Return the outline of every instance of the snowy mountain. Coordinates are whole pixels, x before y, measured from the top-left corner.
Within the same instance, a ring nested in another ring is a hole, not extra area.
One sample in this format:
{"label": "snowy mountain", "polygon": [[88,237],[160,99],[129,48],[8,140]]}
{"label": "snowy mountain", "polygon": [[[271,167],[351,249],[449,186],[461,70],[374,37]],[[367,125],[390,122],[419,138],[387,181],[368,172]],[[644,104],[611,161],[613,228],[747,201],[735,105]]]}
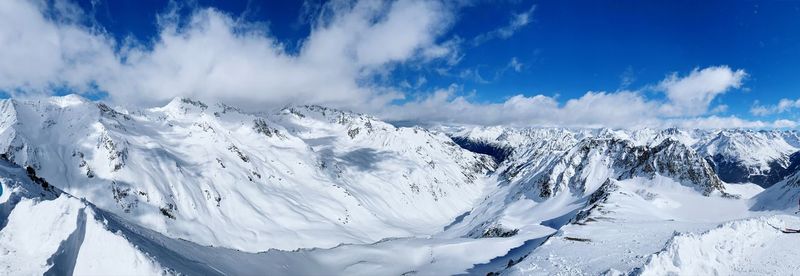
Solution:
{"label": "snowy mountain", "polygon": [[697,146],[699,152],[709,157],[721,178],[727,182],[736,183],[752,182],[764,187],[768,187],[784,178],[800,165],[800,154],[797,154],[800,149],[800,144],[798,144],[797,133],[793,132],[730,130],[723,130],[711,135],[706,136]]}
{"label": "snowy mountain", "polygon": [[531,143],[517,148],[508,160],[499,167],[497,177],[502,183],[489,198],[476,207],[468,217],[464,218],[460,234],[474,236],[484,236],[497,234],[506,235],[523,231],[530,225],[544,225],[557,229],[576,217],[578,211],[591,202],[598,190],[610,181],[638,178],[667,178],[685,186],[699,195],[728,198],[734,197],[725,192],[725,187],[704,159],[690,147],[674,139],[667,139],[653,146],[638,145],[632,140],[621,138],[619,133],[602,130],[592,133],[552,129],[524,130],[525,135],[532,137]]}
{"label": "snowy mountain", "polygon": [[[760,202],[777,202],[774,190],[783,195],[784,207],[769,210],[779,210],[796,208],[800,193],[800,186],[792,186],[792,176],[751,199],[738,192],[751,190],[747,184],[726,183],[717,175],[715,164],[707,150],[716,136],[727,135],[750,141],[725,152],[727,157],[738,162],[783,158],[794,153],[789,146],[779,155],[760,155],[766,148],[787,143],[796,132],[757,132],[746,130],[615,130],[525,129],[506,128],[492,140],[469,128],[440,128],[450,135],[499,147],[513,143],[504,137],[532,137],[515,144],[513,152],[498,168],[499,187],[494,194],[470,212],[454,235],[490,236],[517,235],[527,232],[534,225],[550,227],[557,232],[512,251],[485,272],[519,275],[618,275],[629,274],[668,275],[672,273],[692,273],[690,265],[668,268],[650,260],[652,252],[670,251],[663,245],[688,233],[702,233],[713,229],[722,223],[775,214],[758,207]],[[752,271],[793,271],[780,268],[735,267],[736,262],[704,263],[706,271],[725,271],[736,274]],[[682,251],[683,258],[697,258],[707,250],[701,244]],[[757,228],[767,237],[772,237],[777,229]],[[776,225],[790,225],[794,220],[782,217]],[[728,241],[717,240],[730,243],[736,242],[736,236],[731,236]],[[750,162],[748,168],[757,168],[757,162]],[[749,252],[744,252],[736,257],[750,257]],[[796,167],[788,166],[787,170],[798,172]],[[753,254],[765,252],[753,249]],[[784,261],[792,255],[783,255]]]}
{"label": "snowy mountain", "polygon": [[612,138],[587,138],[577,144],[557,161],[549,164],[542,173],[515,176],[525,178],[521,181],[533,183],[540,198],[549,198],[561,191],[568,191],[574,194],[583,194],[596,190],[606,178],[625,179],[641,176],[646,176],[652,178],[658,175],[670,177],[680,182],[692,186],[704,195],[708,195],[714,192],[724,192],[724,187],[716,175],[702,157],[686,145],[675,140],[667,139],[654,146],[636,146],[631,141]]}
{"label": "snowy mountain", "polygon": [[[642,129],[635,130],[445,126],[430,128],[396,127],[371,116],[317,106],[292,106],[271,112],[251,113],[229,105],[178,98],[163,107],[140,110],[114,107],[72,95],[32,101],[0,100],[0,269],[7,274],[138,274],[239,275],[257,272],[274,275],[392,275],[511,274],[515,275],[732,274],[772,273],[791,274],[794,269],[736,264],[753,258],[773,263],[797,260],[790,253],[772,257],[766,252],[787,242],[781,231],[800,221],[786,215],[795,211],[800,197],[800,170],[796,162],[800,140],[794,131]],[[721,261],[701,261],[705,258],[728,258]],[[735,241],[755,237],[746,244]]]}
{"label": "snowy mountain", "polygon": [[273,275],[310,275],[351,274],[364,275],[378,273],[402,274],[417,269],[432,274],[456,274],[469,268],[475,263],[486,261],[522,244],[523,239],[509,239],[502,241],[463,239],[447,239],[413,238],[389,239],[377,243],[360,245],[342,245],[328,249],[306,249],[291,251],[270,250],[265,252],[251,253],[226,248],[204,246],[182,239],[175,239],[114,214],[62,191],[35,175],[35,171],[21,168],[5,160],[0,160],[0,183],[5,192],[0,197],[2,230],[0,230],[0,270],[10,275],[52,274],[97,275],[241,275],[255,272]]}
{"label": "snowy mountain", "polygon": [[[550,153],[549,147],[556,151],[575,144],[583,138],[590,137],[599,137],[614,138],[626,140],[638,146],[645,145],[654,146],[668,139],[672,139],[692,148],[708,161],[721,180],[730,183],[755,183],[766,188],[778,182],[796,170],[800,163],[800,134],[795,131],[760,131],[741,129],[703,130],[691,130],[671,128],[662,130],[648,129],[623,130],[601,129],[588,130],[584,129],[562,129],[479,127],[451,127],[438,129],[452,136],[456,142],[466,141],[491,145],[501,148],[513,148],[517,151],[529,151],[539,149]],[[514,158],[514,160],[537,158],[536,154],[528,158]]]}
{"label": "snowy mountain", "polygon": [[2,229],[0,233],[0,266],[8,275],[63,274],[91,275],[112,274],[122,272],[133,274],[159,274],[165,271],[135,244],[110,229],[108,220],[90,204],[67,194],[38,177],[32,169],[25,170],[3,159],[0,163],[0,181],[5,192],[0,198],[2,206]]}
{"label": "snowy mountain", "polygon": [[288,108],[275,114],[247,114],[227,105],[209,105],[187,99],[175,99],[164,107],[132,112],[119,110],[74,96],[37,101],[4,100],[0,105],[0,148],[12,162],[20,166],[34,168],[38,174],[74,196],[85,199],[99,207],[169,236],[203,244],[255,252],[273,249],[293,250],[298,248],[331,247],[343,243],[369,243],[388,237],[428,235],[440,230],[455,216],[469,209],[485,187],[484,174],[494,166],[491,159],[459,148],[446,137],[416,128],[396,128],[367,116],[315,107]]}

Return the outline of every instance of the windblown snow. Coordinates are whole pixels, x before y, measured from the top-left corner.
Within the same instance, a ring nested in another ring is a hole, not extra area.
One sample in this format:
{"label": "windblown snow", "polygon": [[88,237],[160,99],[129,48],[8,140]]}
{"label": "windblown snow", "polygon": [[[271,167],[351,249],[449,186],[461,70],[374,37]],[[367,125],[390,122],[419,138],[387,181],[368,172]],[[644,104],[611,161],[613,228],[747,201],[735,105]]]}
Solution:
{"label": "windblown snow", "polygon": [[794,131],[647,129],[632,130],[442,126],[430,128],[396,127],[371,116],[317,106],[295,106],[264,113],[245,112],[229,105],[178,98],[161,108],[130,110],[70,95],[33,101],[0,100],[0,270],[5,274],[143,275],[172,274],[205,275],[406,275],[501,274],[524,275],[711,275],[798,274],[797,236],[783,230],[800,228],[800,220],[793,216],[800,198],[800,135]]}

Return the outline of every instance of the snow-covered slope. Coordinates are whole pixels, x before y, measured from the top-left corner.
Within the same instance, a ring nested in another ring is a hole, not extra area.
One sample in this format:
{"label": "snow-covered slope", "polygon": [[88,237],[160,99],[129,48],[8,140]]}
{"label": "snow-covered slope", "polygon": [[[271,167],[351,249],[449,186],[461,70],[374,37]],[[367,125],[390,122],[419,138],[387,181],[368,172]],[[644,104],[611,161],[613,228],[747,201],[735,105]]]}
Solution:
{"label": "snow-covered slope", "polygon": [[[757,198],[748,199],[762,189],[740,188],[749,184],[729,184],[722,181],[715,170],[714,161],[708,153],[709,146],[722,132],[751,141],[766,140],[765,144],[756,143],[742,144],[725,154],[732,160],[775,160],[789,155],[763,156],[757,152],[763,148],[786,143],[794,132],[756,132],[745,130],[712,131],[671,129],[659,130],[642,129],[636,130],[505,129],[502,133],[514,133],[510,135],[496,135],[494,143],[479,131],[440,129],[452,136],[475,140],[482,138],[485,144],[508,145],[503,136],[537,137],[517,140],[513,153],[499,167],[496,176],[500,183],[490,196],[442,235],[493,236],[510,236],[527,232],[531,225],[547,226],[559,230],[556,234],[533,245],[516,249],[505,256],[503,263],[494,266],[496,272],[517,275],[587,275],[633,273],[640,270],[652,252],[664,250],[664,244],[678,233],[701,233],[715,227],[720,223],[765,215],[752,207]],[[758,162],[750,162],[747,168],[757,168]],[[785,147],[784,153],[792,152],[791,147]]]}
{"label": "snow-covered slope", "polygon": [[[138,274],[236,275],[257,273],[273,275],[432,275],[501,273],[519,275],[566,275],[772,272],[784,273],[793,271],[732,267],[729,259],[718,262],[697,261],[696,256],[760,259],[769,262],[796,261],[792,255],[769,256],[766,251],[789,241],[763,225],[765,221],[782,227],[796,222],[783,215],[794,211],[800,198],[800,172],[794,160],[800,141],[795,131],[644,129],[633,130],[481,127],[395,127],[370,116],[316,106],[295,106],[268,113],[248,113],[228,105],[178,98],[163,107],[131,111],[70,95],[34,101],[0,100],[0,274]],[[751,237],[753,246],[733,245],[734,241]],[[750,180],[764,186],[777,183],[763,191]]]}
{"label": "snow-covered slope", "polygon": [[397,128],[367,116],[316,107],[287,108],[276,114],[247,114],[225,104],[209,105],[188,99],[176,99],[164,107],[132,112],[122,111],[75,96],[65,96],[36,101],[3,100],[0,104],[0,150],[17,165],[33,167],[43,177],[69,193],[87,200],[100,207],[171,237],[180,238],[206,245],[220,246],[254,252],[272,248],[287,249],[334,246],[343,243],[375,242],[386,237],[428,235],[439,231],[455,216],[469,209],[484,189],[484,174],[494,166],[490,158],[462,150],[447,137],[416,128]]}
{"label": "snow-covered slope", "polygon": [[676,232],[693,232],[704,231],[714,227],[720,222],[748,217],[748,202],[744,200],[715,196],[704,196],[693,189],[664,176],[656,176],[655,178],[637,177],[620,181],[610,179],[604,182],[600,188],[592,194],[569,223],[560,228],[558,233],[550,238],[505,272],[512,275],[598,275],[611,271],[631,272],[645,263],[647,255],[662,250],[665,243],[673,237]]}
{"label": "snow-covered slope", "polygon": [[647,262],[639,271],[641,275],[792,275],[800,271],[800,265],[795,261],[800,251],[797,245],[797,236],[782,233],[777,229],[789,226],[795,227],[800,224],[800,220],[792,216],[776,216],[774,217],[764,217],[727,223],[716,228],[700,234],[686,234],[678,235],[669,241],[665,249],[649,257]]}
{"label": "snow-covered slope", "polygon": [[696,146],[701,154],[708,156],[721,178],[727,182],[734,183],[743,183],[750,182],[758,184],[764,187],[768,187],[779,181],[800,166],[800,154],[796,154],[800,148],[797,142],[797,136],[796,132],[737,130],[722,130],[710,135],[706,135]]}
{"label": "snow-covered slope", "polygon": [[121,272],[132,275],[151,275],[160,274],[166,271],[148,255],[138,250],[136,246],[120,235],[109,231],[104,222],[96,219],[94,211],[77,199],[62,194],[58,199],[39,201],[35,199],[25,198],[19,202],[8,217],[8,223],[0,233],[0,266],[11,275],[28,275],[50,273],[57,275],[73,274],[78,275],[109,275]]}
{"label": "snow-covered slope", "polygon": [[[727,200],[736,198],[724,191],[724,186],[704,159],[691,148],[676,140],[667,139],[654,146],[639,145],[612,132],[599,137],[587,137],[571,146],[563,139],[551,144],[535,142],[529,151],[516,151],[513,156],[524,156],[532,160],[528,164],[514,160],[505,161],[495,176],[500,184],[490,192],[488,197],[456,224],[440,235],[455,237],[460,236],[479,237],[496,236],[510,236],[527,233],[532,226],[545,226],[557,229],[580,216],[579,211],[596,197],[595,193],[607,182],[630,179],[667,179],[680,186],[691,196]],[[540,149],[538,153],[528,154]]]}
{"label": "snow-covered slope", "polygon": [[[174,239],[140,226],[65,193],[39,179],[35,175],[4,161],[0,161],[0,182],[5,192],[0,201],[3,210],[11,211],[2,218],[7,225],[0,230],[0,267],[10,274],[41,274],[45,272],[82,275],[132,274],[136,275],[187,274],[217,275],[244,274],[255,271],[268,274],[339,275],[408,274],[434,275],[468,273],[477,275],[513,264],[505,273],[516,274],[595,274],[612,271],[641,271],[648,275],[661,275],[665,272],[729,272],[790,273],[794,266],[743,266],[735,261],[749,257],[774,265],[794,256],[792,242],[774,229],[761,224],[746,228],[722,226],[705,234],[672,234],[673,229],[698,232],[713,228],[713,221],[734,214],[742,214],[747,202],[734,199],[705,197],[692,188],[660,176],[655,179],[640,178],[605,182],[584,210],[589,213],[556,233],[542,226],[538,230],[528,227],[525,232],[513,236],[477,239],[436,237],[432,238],[391,239],[372,244],[339,246],[331,249],[302,250],[291,252],[273,250],[261,253],[249,253],[217,247],[206,247],[184,240]],[[782,227],[800,222],[792,218],[781,218],[772,224]],[[720,207],[716,213],[696,212],[705,205]],[[707,262],[695,256],[708,256],[720,262]],[[773,249],[780,249],[780,255],[768,253]],[[646,255],[655,251],[662,251],[651,258]],[[533,247],[532,253],[518,250]],[[754,224],[747,221],[733,226]],[[668,239],[667,248],[660,249]],[[668,261],[674,259],[686,260],[679,262]],[[737,242],[745,238],[749,243]]]}
{"label": "snow-covered slope", "polygon": [[98,219],[99,215],[90,204],[64,193],[46,181],[38,177],[32,169],[24,170],[5,160],[0,160],[0,186],[3,192],[0,201],[2,227],[0,227],[0,268],[6,275],[33,275],[40,274],[63,275],[71,274],[80,275],[104,275],[124,273],[134,275],[152,275],[159,274],[169,271],[155,262],[153,258],[140,250],[123,236],[109,230],[107,221]]}
{"label": "snow-covered slope", "polygon": [[800,171],[797,171],[780,182],[768,188],[754,197],[752,209],[760,211],[777,210],[790,211],[794,212],[800,210]]}
{"label": "snow-covered slope", "polygon": [[330,249],[305,249],[293,251],[272,250],[259,253],[250,253],[218,247],[203,246],[186,240],[171,238],[106,211],[66,193],[37,177],[34,172],[28,172],[4,160],[0,160],[0,184],[4,192],[0,200],[3,225],[0,229],[0,269],[4,274],[15,275],[49,274],[62,275],[243,275],[255,273],[273,275],[362,275],[416,273],[434,275],[466,273],[474,264],[487,262],[524,243],[528,239],[539,238],[553,233],[544,226],[534,235],[523,235],[509,239],[453,239],[409,238],[387,239],[376,243],[357,245],[343,245]]}

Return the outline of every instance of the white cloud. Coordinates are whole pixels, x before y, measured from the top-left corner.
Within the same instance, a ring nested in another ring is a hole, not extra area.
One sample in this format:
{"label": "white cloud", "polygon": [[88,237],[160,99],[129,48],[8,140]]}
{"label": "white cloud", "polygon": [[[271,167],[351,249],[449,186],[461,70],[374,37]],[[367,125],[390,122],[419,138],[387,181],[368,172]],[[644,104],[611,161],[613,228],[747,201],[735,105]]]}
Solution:
{"label": "white cloud", "polygon": [[771,114],[775,112],[772,107],[764,106],[759,104],[759,101],[756,101],[753,105],[750,110],[750,113],[757,116],[765,116]]}
{"label": "white cloud", "polygon": [[[382,111],[382,117],[388,120],[417,121],[487,125],[551,126],[572,127],[608,127],[623,128],[642,127],[731,128],[779,128],[796,127],[798,123],[790,120],[762,121],[753,121],[733,116],[722,117],[715,115],[705,117],[697,116],[724,112],[729,108],[725,104],[718,105],[709,111],[709,105],[716,96],[733,87],[739,87],[745,74],[743,70],[734,71],[725,66],[719,66],[693,70],[689,75],[682,77],[672,74],[658,84],[668,94],[665,100],[648,99],[640,91],[596,92],[588,92],[579,97],[567,100],[562,103],[555,97],[540,95],[530,96],[516,95],[500,103],[477,103],[466,98],[457,96],[460,87],[454,85],[446,89],[438,90],[430,96],[410,101],[402,105],[390,106]],[[701,103],[691,103],[688,99],[693,99]]]}
{"label": "white cloud", "polygon": [[[8,0],[0,2],[0,89],[16,94],[25,91],[36,94],[47,94],[52,86],[70,86],[86,89],[91,84],[90,80],[99,78],[106,72],[115,70],[116,65],[113,41],[100,31],[78,26],[68,22],[75,22],[75,10],[64,7],[69,3],[55,2],[60,4],[49,7],[43,3],[34,4],[26,1]],[[56,24],[44,17],[42,13],[44,9],[55,14],[65,16],[61,19],[63,24]]]}
{"label": "white cloud", "polygon": [[[389,120],[402,120],[491,125],[504,124],[526,126],[553,126],[598,127],[602,126],[617,127],[644,126],[657,124],[652,112],[656,109],[654,103],[648,102],[636,92],[618,92],[614,93],[596,92],[589,92],[579,98],[567,100],[562,106],[556,98],[543,95],[528,96],[516,95],[501,103],[474,103],[464,97],[456,96],[460,87],[453,85],[446,89],[440,89],[429,96],[400,105],[389,106],[380,113],[383,118]],[[627,108],[618,108],[623,105]]]}
{"label": "white cloud", "polygon": [[507,67],[512,69],[516,72],[521,72],[523,68],[524,64],[518,61],[519,60],[515,57],[512,57],[512,58],[507,66]]}
{"label": "white cloud", "polygon": [[750,110],[751,114],[759,116],[764,116],[773,114],[777,113],[781,113],[788,112],[794,109],[800,108],[800,99],[793,100],[784,98],[779,101],[776,105],[761,105],[757,100],[753,105]]}
{"label": "white cloud", "polygon": [[[177,96],[223,101],[253,109],[261,109],[289,104],[321,104],[376,113],[387,119],[486,124],[509,124],[531,126],[616,127],[658,126],[795,127],[797,122],[785,120],[770,122],[750,121],[733,117],[695,117],[709,114],[709,107],[717,96],[741,85],[747,73],[724,66],[696,69],[683,78],[673,73],[655,87],[665,92],[666,100],[649,99],[639,91],[589,92],[576,98],[560,100],[556,97],[541,95],[528,96],[520,94],[498,103],[482,103],[459,95],[460,86],[452,86],[397,105],[391,102],[406,96],[397,89],[371,81],[374,77],[388,75],[398,64],[411,63],[421,66],[433,60],[443,60],[452,66],[463,56],[458,49],[461,40],[457,37],[446,39],[441,38],[454,21],[452,9],[441,2],[409,0],[391,1],[330,2],[314,21],[309,37],[304,39],[297,53],[290,53],[260,25],[244,22],[214,9],[198,9],[181,25],[175,14],[158,17],[159,32],[152,44],[147,46],[128,41],[118,42],[100,28],[84,24],[91,21],[74,5],[64,1],[51,5],[20,0],[0,1],[0,89],[18,97],[49,94],[57,87],[68,87],[84,92],[92,92],[96,88],[108,92],[111,101],[128,105],[159,105]],[[496,36],[504,37],[530,22],[531,10],[515,16],[509,25],[496,31]],[[800,106],[798,101],[785,100],[766,110],[784,111]],[[475,68],[462,71],[464,77],[486,82]],[[415,84],[407,83],[405,89],[419,89],[428,80],[421,76]],[[506,68],[520,71],[523,65],[514,57]],[[718,104],[711,112],[723,112],[726,105]]]}
{"label": "white cloud", "polygon": [[636,76],[634,70],[632,66],[628,66],[620,76],[620,88],[623,89],[628,89],[636,80]]}
{"label": "white cloud", "polygon": [[489,32],[481,34],[477,36],[473,39],[473,45],[479,45],[490,40],[499,38],[500,39],[506,39],[512,36],[520,29],[528,25],[532,20],[533,16],[532,16],[536,6],[532,6],[529,9],[521,13],[513,14],[507,25],[505,25]]}
{"label": "white cloud", "polygon": [[694,69],[688,76],[680,77],[675,73],[669,76],[656,87],[665,93],[670,102],[661,108],[663,113],[669,116],[694,116],[704,114],[708,112],[708,108],[714,98],[732,88],[739,88],[747,74],[741,69],[733,71],[727,66],[716,66],[702,69]]}
{"label": "white cloud", "polygon": [[461,70],[461,71],[458,75],[459,78],[466,80],[472,81],[476,83],[485,84],[490,83],[490,81],[484,78],[481,74],[478,67],[474,67],[476,68],[469,68]]}
{"label": "white cloud", "polygon": [[772,126],[774,127],[781,128],[795,128],[799,125],[800,125],[797,121],[794,121],[786,119],[779,119],[774,121]]}
{"label": "white cloud", "polygon": [[72,20],[49,19],[43,16],[46,7],[20,0],[7,0],[0,3],[0,63],[0,88],[18,95],[47,92],[56,86],[68,86],[84,91],[94,85],[108,92],[112,101],[129,104],[150,105],[160,104],[176,96],[220,100],[250,108],[285,105],[301,99],[305,102],[344,107],[385,104],[404,95],[389,87],[384,87],[368,82],[371,76],[389,73],[398,63],[420,62],[449,57],[457,46],[450,42],[437,42],[453,21],[452,11],[441,2],[408,0],[386,1],[331,2],[313,26],[309,36],[303,42],[298,54],[287,53],[280,42],[269,36],[262,26],[242,22],[214,9],[197,9],[186,24],[178,24],[176,15],[159,17],[159,33],[151,48],[135,44],[123,44],[117,52],[116,42],[100,30],[77,24]]}
{"label": "white cloud", "polygon": [[459,87],[451,86],[450,88],[437,91],[428,97],[409,102],[401,106],[390,106],[381,113],[383,118],[388,120],[409,121],[487,125],[505,125],[555,127],[601,127],[624,128],[649,127],[654,128],[676,127],[689,128],[793,128],[798,126],[798,122],[781,119],[773,121],[752,121],[733,116],[722,117],[714,115],[706,117],[669,118],[659,114],[658,107],[663,103],[656,101],[649,101],[636,92],[627,91],[610,93],[602,92],[589,92],[578,98],[567,100],[562,106],[556,98],[542,95],[529,96],[519,95],[514,96],[501,103],[480,103],[470,102],[467,98],[454,96]]}
{"label": "white cloud", "polygon": [[727,128],[793,128],[798,126],[798,123],[794,121],[782,119],[776,120],[771,122],[758,120],[754,121],[742,119],[735,116],[723,117],[711,116],[709,117],[702,117],[665,121],[666,125],[676,126],[684,128],[708,128],[712,129]]}
{"label": "white cloud", "polygon": [[796,100],[785,99],[781,99],[778,104],[777,107],[777,111],[780,112],[785,112],[795,108],[800,108],[800,99]]}
{"label": "white cloud", "polygon": [[419,89],[424,85],[427,83],[427,79],[423,76],[419,76],[416,81],[412,83],[407,80],[404,80],[400,82],[400,87],[407,89]]}
{"label": "white cloud", "polygon": [[729,106],[724,104],[721,104],[713,108],[710,112],[711,113],[724,113],[728,111]]}

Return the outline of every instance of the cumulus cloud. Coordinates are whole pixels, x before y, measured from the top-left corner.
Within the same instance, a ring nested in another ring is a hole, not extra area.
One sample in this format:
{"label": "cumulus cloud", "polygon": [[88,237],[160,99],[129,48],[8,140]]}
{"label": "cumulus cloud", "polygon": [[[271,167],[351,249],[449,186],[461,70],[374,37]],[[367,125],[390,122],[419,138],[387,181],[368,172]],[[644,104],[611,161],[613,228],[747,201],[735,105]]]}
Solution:
{"label": "cumulus cloud", "polygon": [[672,74],[658,84],[657,89],[662,90],[670,101],[661,108],[663,113],[670,116],[693,116],[705,114],[708,110],[710,104],[717,96],[733,88],[740,88],[743,80],[747,75],[744,70],[740,69],[734,71],[727,66],[716,66],[702,69],[695,69],[687,76],[681,77],[676,73]]}
{"label": "cumulus cloud", "polygon": [[[725,112],[727,105],[719,105],[709,111],[709,106],[715,97],[729,89],[741,86],[742,79],[747,75],[743,70],[732,70],[726,66],[716,66],[696,70],[681,78],[677,73],[670,75],[656,85],[668,95],[665,100],[649,99],[640,91],[588,92],[579,97],[560,102],[558,98],[542,95],[526,96],[521,94],[511,97],[500,103],[479,103],[458,95],[460,87],[455,85],[435,91],[432,95],[412,100],[401,105],[390,106],[382,111],[382,117],[389,120],[472,124],[483,125],[508,125],[554,127],[607,127],[620,128],[643,127],[728,128],[789,128],[797,126],[797,122],[788,120],[764,121],[753,121],[733,116],[707,115]],[[689,102],[693,99],[701,103]]]}
{"label": "cumulus cloud", "polygon": [[212,9],[198,11],[188,26],[183,28],[167,25],[163,27],[158,44],[152,49],[134,49],[127,54],[127,61],[123,64],[120,77],[107,82],[109,90],[114,92],[111,97],[138,97],[144,92],[149,100],[160,101],[177,96],[190,96],[202,99],[214,99],[245,105],[250,103],[280,105],[303,99],[308,103],[318,103],[340,106],[371,104],[381,104],[403,96],[397,93],[363,86],[358,82],[395,64],[414,59],[436,57],[420,54],[431,48],[438,48],[435,39],[449,19],[442,6],[434,2],[421,2],[403,1],[390,4],[367,1],[344,7],[332,7],[331,16],[316,24],[297,55],[287,54],[278,42],[258,30],[237,31],[242,27],[228,16]]}
{"label": "cumulus cloud", "polygon": [[150,105],[160,104],[176,96],[218,100],[253,108],[284,105],[303,99],[304,103],[315,103],[346,107],[382,105],[404,96],[390,87],[381,87],[365,81],[377,74],[384,74],[398,64],[409,62],[422,62],[447,57],[454,51],[452,43],[438,41],[453,21],[452,10],[443,2],[410,0],[394,1],[334,1],[325,6],[297,54],[288,53],[282,44],[257,25],[244,23],[214,9],[197,9],[185,25],[173,16],[162,16],[159,20],[159,31],[152,46],[145,46],[133,42],[120,45],[100,29],[80,24],[73,20],[46,17],[49,7],[22,0],[7,0],[0,3],[0,74],[0,89],[18,96],[52,91],[53,87],[66,86],[81,92],[94,88],[108,92],[111,101],[129,104]]}
{"label": "cumulus cloud", "polygon": [[794,121],[784,119],[780,119],[773,121],[747,120],[739,118],[735,116],[722,117],[716,116],[705,117],[689,118],[677,120],[669,120],[664,122],[665,125],[670,126],[675,126],[683,128],[705,128],[709,129],[732,128],[794,128],[798,126],[798,123]]}
{"label": "cumulus cloud", "polygon": [[[74,8],[67,8],[68,4],[61,2],[51,6],[40,3],[36,4],[27,1],[9,0],[0,2],[0,55],[0,89],[12,94],[28,93],[47,94],[53,86],[71,86],[87,91],[93,80],[103,78],[106,72],[115,71],[118,66],[114,50],[115,42],[100,31],[73,24],[80,15]],[[58,16],[60,22],[55,22],[44,17],[44,12]]]}
{"label": "cumulus cloud", "polygon": [[785,112],[795,108],[800,108],[800,99],[795,100],[785,99],[781,99],[778,104],[776,110],[779,112]]}
{"label": "cumulus cloud", "polygon": [[516,95],[500,103],[476,103],[463,96],[457,96],[458,86],[453,85],[445,89],[437,90],[429,96],[400,105],[393,105],[386,108],[381,112],[382,117],[390,120],[407,121],[420,121],[450,123],[464,123],[486,125],[552,126],[595,127],[607,126],[612,127],[627,127],[637,125],[653,125],[657,123],[652,113],[657,105],[647,101],[638,93],[626,91],[613,93],[599,92],[589,92],[579,98],[567,100],[562,106],[556,98],[543,95],[528,96]]}
{"label": "cumulus cloud", "polygon": [[481,34],[477,36],[473,39],[473,45],[479,45],[484,43],[490,40],[497,39],[506,39],[512,36],[520,29],[526,26],[531,23],[533,16],[532,16],[536,6],[532,6],[527,10],[520,13],[513,14],[507,25],[498,28],[486,33]]}

